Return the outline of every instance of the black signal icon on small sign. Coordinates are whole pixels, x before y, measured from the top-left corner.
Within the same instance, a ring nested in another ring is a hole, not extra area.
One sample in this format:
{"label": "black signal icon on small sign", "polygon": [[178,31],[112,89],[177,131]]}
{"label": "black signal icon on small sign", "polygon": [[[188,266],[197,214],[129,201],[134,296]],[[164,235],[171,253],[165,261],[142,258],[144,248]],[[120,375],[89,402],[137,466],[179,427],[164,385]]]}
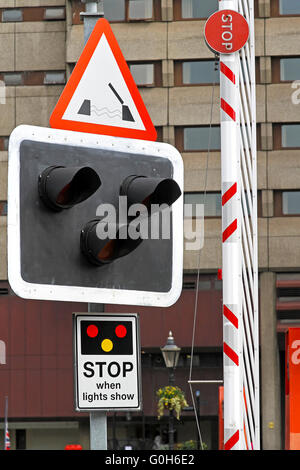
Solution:
{"label": "black signal icon on small sign", "polygon": [[132,327],[132,323],[128,321],[121,322],[119,321],[85,321],[84,319],[81,323],[81,351],[82,355],[129,355],[133,354]]}

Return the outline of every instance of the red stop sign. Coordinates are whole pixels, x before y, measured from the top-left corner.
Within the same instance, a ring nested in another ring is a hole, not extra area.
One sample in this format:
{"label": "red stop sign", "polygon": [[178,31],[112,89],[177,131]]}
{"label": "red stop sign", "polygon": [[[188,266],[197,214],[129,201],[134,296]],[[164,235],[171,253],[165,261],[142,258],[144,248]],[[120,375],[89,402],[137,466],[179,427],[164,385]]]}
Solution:
{"label": "red stop sign", "polygon": [[210,16],[206,22],[204,34],[208,46],[214,51],[223,54],[229,54],[240,50],[247,42],[249,35],[249,26],[245,18],[238,12],[231,10],[220,10]]}

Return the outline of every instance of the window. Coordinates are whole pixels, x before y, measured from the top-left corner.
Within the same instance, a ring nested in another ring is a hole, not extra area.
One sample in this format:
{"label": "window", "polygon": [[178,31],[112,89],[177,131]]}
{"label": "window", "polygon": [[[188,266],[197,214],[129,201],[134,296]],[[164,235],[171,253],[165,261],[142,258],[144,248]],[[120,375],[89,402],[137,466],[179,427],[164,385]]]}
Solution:
{"label": "window", "polygon": [[125,0],[104,0],[104,14],[105,18],[109,21],[125,21]]}
{"label": "window", "polygon": [[8,10],[4,10],[2,13],[2,22],[18,22],[23,21],[23,15],[22,10],[18,9],[10,9]]}
{"label": "window", "polygon": [[299,0],[273,0],[269,3],[271,3],[271,16],[289,16],[300,15],[300,4]]}
{"label": "window", "polygon": [[45,20],[60,20],[65,19],[65,7],[60,7],[58,8],[45,8],[44,17]]}
{"label": "window", "polygon": [[7,151],[8,149],[8,147],[9,137],[2,137],[4,136],[0,137],[0,151]]}
{"label": "window", "polygon": [[15,433],[16,447],[17,450],[25,450],[26,448],[26,430],[24,429],[16,429]]}
{"label": "window", "polygon": [[183,20],[187,19],[206,18],[208,17],[219,9],[219,0],[175,0],[174,7],[174,18],[178,20],[179,19],[183,19]]}
{"label": "window", "polygon": [[[204,217],[221,217],[221,211],[222,207],[221,202],[221,193],[209,193],[203,194],[205,193],[184,193],[184,205],[192,205],[192,213],[194,218],[196,215],[196,205],[204,205]],[[186,215],[190,215],[190,211],[188,211]]]}
{"label": "window", "polygon": [[44,84],[46,85],[54,84],[65,84],[65,72],[56,72],[50,71],[52,72],[45,72],[44,80]]}
{"label": "window", "polygon": [[181,65],[183,66],[182,70],[182,74],[183,84],[213,83],[219,81],[219,75],[216,71],[216,66],[215,61],[204,60],[206,61],[199,61],[185,62]]}
{"label": "window", "polygon": [[293,81],[299,79],[300,79],[300,57],[297,57],[293,58],[284,58],[280,59],[280,81]]}
{"label": "window", "polygon": [[23,77],[22,73],[17,73],[17,72],[15,73],[7,73],[3,74],[3,79],[5,83],[6,86],[12,86],[23,85]]}
{"label": "window", "polygon": [[65,71],[50,71],[46,72],[40,71],[27,71],[25,72],[10,72],[0,73],[0,80],[3,80],[6,86],[35,86],[46,85],[65,84],[66,80],[65,75]]}
{"label": "window", "polygon": [[54,20],[56,21],[65,20],[65,7],[54,7],[56,8],[48,7],[40,7],[28,7],[18,8],[4,9],[0,9],[2,20],[2,22],[34,22],[38,21],[41,22],[45,20]]}
{"label": "window", "polygon": [[290,149],[296,149],[300,148],[300,123],[289,123],[287,124],[273,124],[272,129],[273,127],[273,150]]}
{"label": "window", "polygon": [[299,214],[300,216],[300,191],[283,191],[282,194],[282,214],[285,215],[294,215]]}
{"label": "window", "polygon": [[283,191],[274,191],[274,216],[277,217],[289,216],[290,217],[296,216],[300,216],[300,190],[285,190]]}
{"label": "window", "polygon": [[281,126],[281,147],[284,148],[300,148],[300,124],[285,124]]}
{"label": "window", "polygon": [[295,15],[300,14],[300,4],[299,0],[279,0],[279,14],[282,15]]}
{"label": "window", "polygon": [[206,18],[215,12],[219,9],[219,5],[218,0],[182,0],[181,3],[182,14],[182,18],[186,19],[187,18]]}
{"label": "window", "polygon": [[183,151],[207,151],[209,147],[211,150],[220,150],[221,143],[220,140],[220,126],[199,126],[197,127],[185,127],[176,129],[176,147]]}
{"label": "window", "polygon": [[272,82],[274,83],[287,82],[291,81],[300,80],[300,56],[296,57],[282,57],[284,58],[274,57],[272,59]]}
{"label": "window", "polygon": [[[161,0],[104,0],[103,6],[104,8],[104,17],[110,22],[122,22],[144,20],[154,20],[161,21]],[[85,11],[85,7],[81,0],[72,0],[72,24],[82,24],[82,19],[79,13]]]}
{"label": "window", "polygon": [[129,0],[129,10],[128,15],[129,19],[133,20],[144,19],[152,19],[153,15],[153,4],[152,0]]}
{"label": "window", "polygon": [[133,77],[137,85],[153,85],[154,87],[154,64],[149,63],[147,64],[134,64],[130,65],[130,70]]}
{"label": "window", "polygon": [[162,65],[161,61],[158,61],[150,63],[129,63],[130,71],[135,81],[138,86],[162,86]]}
{"label": "window", "polygon": [[201,60],[199,61],[191,61],[175,62],[174,74],[175,76],[175,86],[186,85],[196,85],[203,84],[218,83],[219,81],[218,64],[213,60]]}
{"label": "window", "polygon": [[0,201],[0,216],[7,216],[7,202],[5,201]]}

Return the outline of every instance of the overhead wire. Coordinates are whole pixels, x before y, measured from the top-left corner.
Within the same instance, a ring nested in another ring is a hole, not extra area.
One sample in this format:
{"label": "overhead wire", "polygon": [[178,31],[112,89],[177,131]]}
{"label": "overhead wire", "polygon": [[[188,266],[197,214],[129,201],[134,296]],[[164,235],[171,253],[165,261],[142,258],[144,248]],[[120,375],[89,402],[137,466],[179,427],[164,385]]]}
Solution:
{"label": "overhead wire", "polygon": [[[201,451],[204,448],[203,443],[200,426],[198,413],[197,413],[196,409],[194,396],[192,388],[192,377],[193,363],[194,353],[195,337],[198,306],[199,280],[200,279],[201,259],[202,249],[200,245],[198,254],[197,273],[195,295],[194,312],[193,319],[192,338],[191,353],[189,375],[189,380],[188,380],[193,406],[196,422],[199,439],[201,446]],[[213,114],[214,100],[216,83],[216,79],[215,74],[218,70],[219,57],[216,53],[215,56],[214,79],[213,81],[211,97],[210,108],[210,121],[209,126],[208,145],[206,159],[204,185],[203,205],[204,207],[204,218],[205,216],[205,206],[207,190],[208,170],[208,166],[211,147],[212,126]],[[197,238],[197,232],[196,235]]]}

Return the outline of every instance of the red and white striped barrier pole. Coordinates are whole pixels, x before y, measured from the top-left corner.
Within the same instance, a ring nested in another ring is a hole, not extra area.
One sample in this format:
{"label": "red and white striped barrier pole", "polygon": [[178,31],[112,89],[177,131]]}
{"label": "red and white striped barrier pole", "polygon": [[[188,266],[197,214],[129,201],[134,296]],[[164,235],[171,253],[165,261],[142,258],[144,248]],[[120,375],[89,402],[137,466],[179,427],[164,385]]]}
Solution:
{"label": "red and white striped barrier pole", "polygon": [[[242,264],[241,231],[241,203],[240,160],[239,83],[239,51],[231,54],[220,54],[220,94],[221,156],[222,206],[222,268],[223,290],[223,356],[224,378],[224,450],[234,449],[239,450],[243,449],[243,405],[242,340],[241,328],[242,320]],[[221,0],[219,4],[219,10],[229,9],[237,11],[237,1]],[[224,40],[230,37],[230,18],[228,17],[228,28],[224,27]],[[230,41],[226,47],[230,47]],[[226,21],[223,26],[227,26]]]}
{"label": "red and white striped barrier pole", "polygon": [[[249,422],[243,418],[248,408],[244,404],[244,327],[243,322],[244,288],[243,271],[251,267],[244,260],[242,237],[248,225],[244,222],[245,216],[244,191],[244,180],[249,183],[242,170],[241,159],[244,154],[244,145],[248,145],[247,150],[249,154],[249,142],[242,141],[241,134],[241,122],[245,126],[243,107],[249,106],[244,100],[241,106],[240,81],[241,66],[240,50],[243,58],[245,53],[244,46],[246,46],[249,57],[249,51],[246,45],[249,38],[249,25],[244,15],[252,21],[249,14],[249,3],[241,0],[219,0],[219,11],[209,17],[205,26],[205,38],[208,45],[212,50],[220,54],[220,116],[221,138],[222,224],[222,268],[223,290],[223,364],[224,386],[224,450],[241,450],[246,449],[249,435]],[[241,78],[242,92],[245,79],[249,80],[248,73]],[[253,129],[249,127],[248,131],[253,133]],[[255,151],[251,143],[251,152]],[[249,395],[247,387],[245,395]]]}

